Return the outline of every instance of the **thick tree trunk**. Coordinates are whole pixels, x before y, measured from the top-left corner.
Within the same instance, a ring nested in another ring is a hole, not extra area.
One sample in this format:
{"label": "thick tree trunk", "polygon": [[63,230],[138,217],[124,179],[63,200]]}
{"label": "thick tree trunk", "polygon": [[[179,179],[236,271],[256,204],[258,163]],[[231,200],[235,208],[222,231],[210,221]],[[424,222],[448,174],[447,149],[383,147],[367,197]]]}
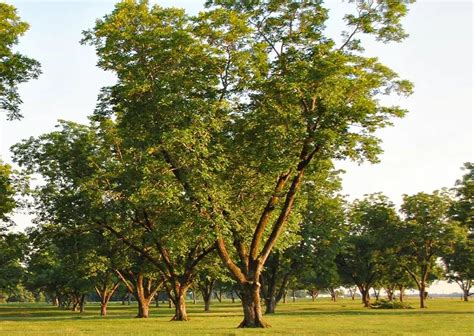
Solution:
{"label": "thick tree trunk", "polygon": [[137,318],[148,318],[149,316],[149,310],[150,300],[142,300],[138,299],[138,313],[136,317]]}
{"label": "thick tree trunk", "polygon": [[263,318],[260,300],[260,284],[257,282],[250,282],[242,285],[242,303],[244,315],[244,320],[240,323],[239,328],[264,328],[269,326],[263,319]]}
{"label": "thick tree trunk", "polygon": [[178,293],[174,293],[176,294],[174,299],[173,300],[173,301],[175,305],[175,314],[172,319],[174,321],[188,321],[189,319],[187,315],[185,299],[185,295],[186,291],[179,291]]}
{"label": "thick tree trunk", "polygon": [[107,314],[107,303],[103,304],[105,303],[101,303],[100,308],[101,308],[100,311],[100,315],[102,316],[106,316]]}
{"label": "thick tree trunk", "polygon": [[360,293],[361,291],[362,301],[365,307],[369,307],[370,305],[370,300],[369,289],[359,288]]}
{"label": "thick tree trunk", "polygon": [[149,307],[150,303],[154,296],[154,293],[149,293],[145,287],[144,286],[144,281],[143,276],[139,275],[136,284],[135,292],[137,301],[138,301],[138,313],[136,317],[139,318],[148,318],[149,316]]}
{"label": "thick tree trunk", "polygon": [[265,310],[265,314],[274,314],[277,303],[275,296],[271,296],[266,298],[265,299],[265,304],[266,308]]}
{"label": "thick tree trunk", "polygon": [[463,301],[468,302],[469,300],[469,289],[464,289],[463,292]]}
{"label": "thick tree trunk", "polygon": [[81,297],[80,301],[79,306],[80,313],[83,313],[85,309],[85,305],[86,297],[84,293]]}

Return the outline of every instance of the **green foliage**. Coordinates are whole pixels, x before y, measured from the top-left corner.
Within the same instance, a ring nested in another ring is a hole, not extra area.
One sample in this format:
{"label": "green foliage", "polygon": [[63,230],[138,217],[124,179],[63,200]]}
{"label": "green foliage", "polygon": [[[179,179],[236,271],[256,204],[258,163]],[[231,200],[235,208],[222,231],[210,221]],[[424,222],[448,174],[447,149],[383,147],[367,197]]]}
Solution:
{"label": "green foliage", "polygon": [[454,248],[443,254],[443,260],[446,267],[446,276],[448,281],[457,283],[461,288],[465,294],[465,298],[470,295],[470,291],[474,280],[474,229],[473,225],[474,221],[474,165],[471,163],[465,163],[464,168],[467,172],[461,179],[457,181],[455,189],[456,193],[456,197],[449,211],[451,218],[459,222],[462,227],[464,232],[460,236],[454,244]]}
{"label": "green foliage", "polygon": [[[8,215],[16,206],[16,202],[14,198],[15,192],[11,175],[12,174],[11,167],[0,160],[0,224],[10,222]],[[0,225],[0,231],[4,228]]]}
{"label": "green foliage", "polygon": [[27,245],[27,241],[25,235],[18,233],[0,233],[0,292],[7,293],[9,296],[16,292],[24,276],[24,271],[23,264],[25,256],[24,250],[25,252]]}
{"label": "green foliage", "polygon": [[5,3],[0,3],[0,110],[6,111],[8,120],[19,119],[22,117],[19,107],[22,101],[18,93],[18,85],[38,77],[41,72],[39,63],[35,60],[13,51],[13,47],[18,43],[18,37],[24,34],[29,28],[28,24],[20,20],[14,7]]}
{"label": "green foliage", "polygon": [[370,305],[370,308],[375,309],[413,309],[413,308],[410,304],[403,302],[395,301],[391,301],[383,299],[375,302]]}
{"label": "green foliage", "polygon": [[342,251],[337,258],[338,268],[344,283],[354,283],[361,289],[367,291],[376,283],[381,280],[384,272],[387,261],[390,257],[390,253],[394,252],[391,248],[391,242],[385,238],[399,225],[400,220],[398,216],[393,203],[389,201],[387,197],[379,193],[366,196],[364,199],[354,201],[349,209],[348,217],[349,231],[348,235],[345,239]]}
{"label": "green foliage", "polygon": [[456,185],[454,189],[456,196],[456,200],[454,201],[450,210],[450,213],[453,219],[459,222],[468,229],[471,233],[474,232],[474,164],[469,162],[464,164],[463,170],[467,172],[460,180],[456,181]]}

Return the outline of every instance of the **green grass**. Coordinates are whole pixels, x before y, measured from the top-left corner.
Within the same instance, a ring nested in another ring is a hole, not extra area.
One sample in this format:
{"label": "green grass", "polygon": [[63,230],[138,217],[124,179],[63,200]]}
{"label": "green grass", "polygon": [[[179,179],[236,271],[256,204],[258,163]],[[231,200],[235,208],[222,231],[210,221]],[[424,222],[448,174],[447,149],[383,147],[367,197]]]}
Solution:
{"label": "green grass", "polygon": [[[280,304],[277,308],[277,313],[271,316],[266,316],[266,320],[273,326],[269,329],[245,330],[235,328],[242,319],[240,305],[231,303],[213,304],[211,313],[204,313],[200,304],[188,303],[188,313],[191,319],[187,322],[170,322],[172,310],[164,307],[151,309],[151,317],[147,319],[135,319],[136,306],[123,306],[114,302],[109,308],[109,315],[105,318],[98,317],[99,309],[97,304],[89,304],[85,313],[80,314],[62,310],[43,304],[0,304],[0,335],[157,335],[294,335],[474,335],[474,302],[463,302],[458,299],[429,299],[427,309],[389,310],[378,310],[363,308],[359,302],[341,298],[336,304],[325,299],[319,299],[315,302],[305,300],[294,303]],[[418,304],[414,299],[411,303],[415,308]]]}

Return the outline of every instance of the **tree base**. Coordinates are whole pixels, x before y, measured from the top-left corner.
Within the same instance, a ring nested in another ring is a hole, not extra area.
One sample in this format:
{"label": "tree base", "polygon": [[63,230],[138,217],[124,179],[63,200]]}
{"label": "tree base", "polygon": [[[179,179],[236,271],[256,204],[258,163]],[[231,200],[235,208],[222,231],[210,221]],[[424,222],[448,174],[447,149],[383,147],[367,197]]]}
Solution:
{"label": "tree base", "polygon": [[175,316],[169,321],[185,322],[191,320],[187,317],[182,317],[180,318]]}
{"label": "tree base", "polygon": [[263,321],[255,321],[251,323],[247,322],[248,321],[244,320],[239,324],[238,328],[267,328],[271,327],[271,325]]}

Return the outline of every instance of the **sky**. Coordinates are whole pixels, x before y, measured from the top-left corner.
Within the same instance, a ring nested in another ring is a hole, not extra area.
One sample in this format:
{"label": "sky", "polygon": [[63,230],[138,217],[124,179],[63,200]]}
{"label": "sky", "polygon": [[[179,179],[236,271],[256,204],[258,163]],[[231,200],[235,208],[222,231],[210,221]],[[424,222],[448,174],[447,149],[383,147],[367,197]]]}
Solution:
{"label": "sky", "polygon": [[[378,164],[338,162],[337,167],[346,171],[343,177],[343,192],[350,199],[361,198],[364,194],[382,192],[398,205],[402,202],[402,195],[428,192],[445,187],[452,187],[457,179],[463,175],[461,168],[464,162],[473,161],[473,3],[469,1],[421,1],[411,5],[409,15],[403,20],[404,26],[410,37],[401,43],[384,44],[365,38],[366,55],[379,57],[380,61],[394,70],[402,77],[413,82],[415,86],[415,93],[407,98],[394,98],[386,101],[401,106],[409,111],[405,118],[395,121],[395,126],[378,132],[384,151]],[[17,8],[19,15],[32,26],[21,39],[17,50],[41,62],[43,73],[39,79],[22,85],[19,90],[23,100],[22,111],[24,118],[20,121],[7,122],[4,118],[0,118],[0,157],[7,162],[11,162],[10,146],[26,138],[54,130],[58,118],[85,123],[95,107],[97,95],[101,87],[114,83],[114,76],[101,70],[96,67],[97,58],[92,47],[79,45],[82,31],[93,27],[95,20],[110,12],[114,6],[114,1],[99,0],[91,1],[44,1],[38,0],[22,1],[6,0]],[[343,27],[341,18],[350,1],[328,1],[330,16],[327,31],[332,36],[337,37]],[[192,15],[202,9],[201,1],[182,0],[178,1],[150,1],[165,6],[183,7]],[[19,214],[14,217],[19,230],[31,225],[29,216]],[[443,285],[436,286],[438,292],[449,292],[456,290],[456,286]]]}

